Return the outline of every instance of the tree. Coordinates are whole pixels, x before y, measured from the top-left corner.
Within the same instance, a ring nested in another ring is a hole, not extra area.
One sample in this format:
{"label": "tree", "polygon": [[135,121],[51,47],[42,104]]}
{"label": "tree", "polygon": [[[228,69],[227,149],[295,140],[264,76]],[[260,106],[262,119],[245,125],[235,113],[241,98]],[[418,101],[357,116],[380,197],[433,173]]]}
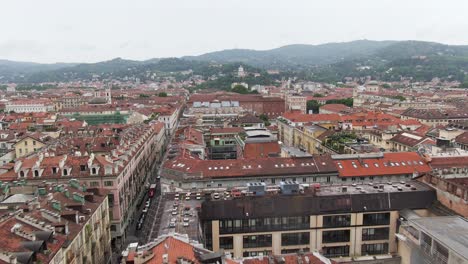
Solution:
{"label": "tree", "polygon": [[269,119],[267,115],[263,114],[262,114],[258,117],[264,122],[265,126],[270,126],[271,124],[269,121]]}
{"label": "tree", "polygon": [[311,109],[313,113],[318,113],[319,111],[320,103],[319,105],[318,101],[314,100],[311,100],[307,101],[307,112],[311,111]]}
{"label": "tree", "polygon": [[241,94],[248,94],[249,92],[249,91],[245,86],[238,84],[234,86],[231,90],[233,92]]}
{"label": "tree", "polygon": [[324,95],[320,93],[314,93],[313,97],[324,97]]}
{"label": "tree", "polygon": [[325,104],[343,104],[349,107],[352,107],[353,105],[353,98],[346,98],[344,99],[337,99],[327,100]]}
{"label": "tree", "polygon": [[167,93],[165,92],[161,92],[157,94],[159,95],[157,96],[162,97],[167,97]]}
{"label": "tree", "polygon": [[149,96],[150,95],[143,94],[139,94],[139,97],[142,98],[148,98]]}

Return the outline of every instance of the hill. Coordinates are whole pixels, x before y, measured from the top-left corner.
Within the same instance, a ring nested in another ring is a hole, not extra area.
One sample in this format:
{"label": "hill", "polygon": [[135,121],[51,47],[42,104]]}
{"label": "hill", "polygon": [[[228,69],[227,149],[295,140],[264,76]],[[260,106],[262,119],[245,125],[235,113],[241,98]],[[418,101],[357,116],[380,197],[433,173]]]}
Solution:
{"label": "hill", "polygon": [[193,74],[202,75],[206,78],[215,75],[233,73],[240,63],[248,71],[260,72],[266,69],[279,69],[291,76],[295,75],[302,79],[329,82],[336,82],[343,81],[345,77],[369,77],[388,81],[401,80],[401,78],[408,78],[419,81],[428,81],[435,77],[450,80],[456,80],[468,82],[467,76],[468,70],[468,46],[456,46],[430,42],[414,41],[380,41],[358,40],[349,42],[314,45],[290,45],[264,51],[240,49],[228,50],[213,52],[197,56],[188,56],[180,58],[157,58],[144,61],[127,60],[120,58],[97,63],[67,64],[41,64],[25,62],[0,61],[0,82],[8,82],[31,83],[61,81],[115,78],[148,80],[153,79],[155,75],[164,76],[170,75],[180,79],[185,78],[182,72],[191,70]]}
{"label": "hill", "polygon": [[293,69],[302,68],[305,66],[310,66],[323,65],[337,62],[341,60],[359,57],[369,55],[396,42],[394,41],[380,41],[358,40],[354,41],[341,43],[331,43],[316,45],[310,45],[298,44],[285,46],[274,49],[261,51],[242,49],[227,50],[208,53],[198,56],[189,56],[183,58],[194,60],[214,61],[219,63],[234,62],[240,62],[259,67],[265,67],[283,69]]}

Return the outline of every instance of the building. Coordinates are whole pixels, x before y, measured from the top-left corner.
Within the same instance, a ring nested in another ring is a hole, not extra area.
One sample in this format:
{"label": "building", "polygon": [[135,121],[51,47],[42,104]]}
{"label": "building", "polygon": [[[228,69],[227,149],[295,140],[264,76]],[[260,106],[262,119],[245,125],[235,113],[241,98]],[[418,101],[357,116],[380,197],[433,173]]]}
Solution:
{"label": "building", "polygon": [[436,191],[438,200],[442,205],[460,215],[464,217],[468,217],[468,177],[462,178],[445,179],[435,175],[428,174],[421,176],[416,179],[428,185]]}
{"label": "building", "polygon": [[204,106],[204,107],[211,106],[211,103],[217,102],[218,103],[223,104],[223,102],[238,102],[238,106],[244,110],[258,116],[263,114],[271,118],[275,118],[283,114],[285,110],[285,100],[281,98],[277,97],[268,97],[260,95],[252,94],[248,94],[244,95],[240,94],[223,92],[217,92],[219,93],[201,94],[195,94],[191,95],[187,103],[188,108]]}
{"label": "building", "polygon": [[436,143],[433,139],[415,134],[407,132],[403,132],[396,135],[387,141],[389,141],[390,142],[392,151],[409,151],[416,150],[419,148],[426,146],[434,146],[437,144]]}
{"label": "building", "polygon": [[410,108],[401,113],[401,119],[415,119],[423,124],[428,125],[446,125],[450,123],[456,123],[463,122],[468,120],[468,113],[461,109],[418,109]]}
{"label": "building", "polygon": [[312,157],[296,158],[267,157],[250,159],[206,160],[198,159],[191,156],[178,156],[165,161],[162,167],[161,174],[161,182],[163,191],[169,191],[179,189],[189,190],[196,189],[223,189],[243,186],[247,183],[265,182],[267,184],[277,185],[282,181],[290,180],[299,181],[302,183],[329,182],[337,178],[337,171],[336,166],[333,161],[329,156],[321,156],[317,155]]}
{"label": "building", "polygon": [[139,200],[143,198],[145,187],[150,176],[154,175],[155,165],[162,156],[162,151],[165,145],[165,132],[163,123],[149,125],[141,124],[120,129],[104,130],[103,133],[109,133],[108,136],[98,135],[91,136],[89,141],[85,137],[73,137],[48,146],[39,153],[16,160],[14,166],[0,175],[0,179],[4,182],[9,181],[27,180],[27,185],[36,185],[45,181],[53,181],[59,183],[65,183],[72,179],[76,179],[82,184],[91,188],[102,188],[108,190],[110,212],[112,216],[111,225],[112,245],[118,247],[125,238],[126,232]]}
{"label": "building", "polygon": [[359,185],[317,186],[301,191],[298,185],[288,184],[297,190],[296,194],[285,194],[288,189],[282,188],[282,194],[247,196],[225,200],[217,200],[205,201],[201,206],[200,219],[202,227],[203,242],[206,248],[216,251],[222,249],[236,257],[256,256],[260,254],[277,254],[302,251],[319,251],[326,257],[339,259],[341,261],[351,261],[356,257],[368,255],[397,255],[397,245],[395,239],[399,211],[406,208],[425,211],[436,200],[435,192],[425,185],[418,182],[401,183],[374,185],[365,184]]}
{"label": "building", "polygon": [[16,156],[16,158],[19,158],[35,152],[45,146],[48,137],[47,135],[43,135],[39,133],[34,133],[32,134],[26,135],[19,139],[14,145]]}
{"label": "building", "polygon": [[[246,76],[246,72],[245,72],[243,67],[242,66],[241,64],[238,69],[237,75],[240,79],[241,78]],[[246,88],[248,88],[247,86]]]}
{"label": "building", "polygon": [[80,185],[75,180],[65,184],[53,184],[34,186],[23,186],[24,182],[15,184],[1,183],[2,194],[6,197],[0,204],[0,234],[2,238],[0,242],[0,263],[55,263],[59,264],[74,263],[108,263],[111,257],[109,205],[107,193],[100,189],[88,189]]}
{"label": "building", "polygon": [[43,112],[50,112],[55,110],[55,106],[51,100],[47,99],[41,99],[43,98],[39,99],[24,99],[7,102],[5,106],[5,112],[9,113],[10,112],[20,113]]}
{"label": "building", "polygon": [[164,123],[166,136],[172,135],[176,129],[179,116],[182,107],[178,107],[173,105],[167,105],[167,106],[155,108],[153,111],[156,114],[158,114],[158,121]]}
{"label": "building", "polygon": [[403,214],[399,233],[396,235],[398,239],[398,251],[401,258],[401,264],[443,264],[468,263],[468,222],[463,218],[455,216],[421,217],[410,214]]}
{"label": "building", "polygon": [[295,110],[299,111],[304,114],[307,113],[307,98],[306,96],[302,96],[298,94],[287,94],[286,97],[285,104],[286,102],[286,111],[295,111]]}
{"label": "building", "polygon": [[291,254],[272,256],[256,257],[237,259],[233,259],[221,251],[214,252],[203,248],[203,246],[191,241],[185,236],[175,233],[176,234],[162,236],[146,245],[130,244],[126,250],[122,252],[122,264],[128,264],[159,263],[163,264],[182,263],[191,263],[195,264],[210,263],[239,264],[270,264],[293,263],[328,264],[333,264],[335,263],[316,252],[308,252],[300,254]]}

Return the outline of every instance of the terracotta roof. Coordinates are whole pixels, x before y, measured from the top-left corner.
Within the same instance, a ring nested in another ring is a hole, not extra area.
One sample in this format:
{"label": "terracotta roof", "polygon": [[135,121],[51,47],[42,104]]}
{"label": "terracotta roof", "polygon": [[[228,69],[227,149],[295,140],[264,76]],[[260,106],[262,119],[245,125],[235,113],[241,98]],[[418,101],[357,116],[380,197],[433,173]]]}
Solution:
{"label": "terracotta roof", "polygon": [[314,173],[332,173],[337,172],[336,166],[330,156],[326,155],[315,155],[311,157],[280,158],[282,157],[233,160],[201,160],[179,157],[166,161],[163,166],[165,170],[174,170],[193,175],[200,175],[206,178],[241,177],[258,176],[281,176],[286,174],[295,174],[300,175]]}
{"label": "terracotta roof", "polygon": [[426,173],[431,171],[431,169],[424,159],[415,152],[399,152],[397,153],[384,153],[383,158],[373,158],[351,159],[343,159],[334,161],[338,169],[340,177],[366,177],[373,176],[396,175],[404,175],[416,173]]}
{"label": "terracotta roof", "polygon": [[468,131],[465,131],[465,132],[459,135],[455,138],[455,142],[463,145],[468,145]]}
{"label": "terracotta roof", "polygon": [[244,149],[244,158],[250,159],[266,157],[273,156],[279,156],[281,152],[281,150],[280,146],[277,141],[273,141],[275,142],[268,142],[250,143],[246,143]]}
{"label": "terracotta roof", "polygon": [[341,121],[341,119],[340,115],[336,114],[303,114],[302,112],[298,111],[288,111],[290,112],[285,112],[283,115],[284,118],[292,122],[297,123],[321,122],[337,122]]}
{"label": "terracotta roof", "polygon": [[435,145],[436,143],[433,139],[426,137],[424,137],[406,132],[403,132],[399,134],[398,134],[389,140],[409,147],[414,147],[423,143],[428,144]]}
{"label": "terracotta roof", "polygon": [[434,169],[448,169],[455,168],[468,167],[468,156],[446,156],[444,157],[432,157],[430,160],[430,166]]}

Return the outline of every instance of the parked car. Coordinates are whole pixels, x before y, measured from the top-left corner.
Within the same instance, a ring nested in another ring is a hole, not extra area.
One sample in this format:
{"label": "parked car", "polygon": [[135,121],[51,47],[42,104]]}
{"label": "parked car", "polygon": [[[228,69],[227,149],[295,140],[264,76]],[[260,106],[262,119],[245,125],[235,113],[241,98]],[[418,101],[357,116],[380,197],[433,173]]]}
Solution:
{"label": "parked car", "polygon": [[220,194],[218,193],[214,193],[213,196],[214,199],[219,199],[220,198]]}
{"label": "parked car", "polygon": [[183,227],[188,227],[189,226],[189,222],[184,222],[183,225]]}

